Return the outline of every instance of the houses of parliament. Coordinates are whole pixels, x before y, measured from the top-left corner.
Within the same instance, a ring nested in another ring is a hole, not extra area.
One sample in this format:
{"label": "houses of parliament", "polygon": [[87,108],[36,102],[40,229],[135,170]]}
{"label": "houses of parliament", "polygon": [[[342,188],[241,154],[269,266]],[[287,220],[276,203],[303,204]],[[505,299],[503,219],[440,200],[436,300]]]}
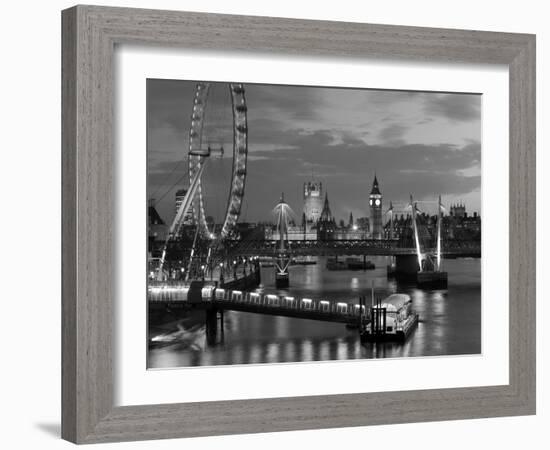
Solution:
{"label": "houses of parliament", "polygon": [[[331,211],[328,192],[324,191],[322,181],[308,181],[303,184],[303,208],[301,225],[293,224],[288,231],[288,240],[342,240],[365,239],[384,239],[383,214],[383,198],[378,181],[375,175],[367,206],[369,215],[355,219],[351,211],[347,223],[343,220],[337,221]],[[279,239],[276,230],[266,230],[266,239]]]}

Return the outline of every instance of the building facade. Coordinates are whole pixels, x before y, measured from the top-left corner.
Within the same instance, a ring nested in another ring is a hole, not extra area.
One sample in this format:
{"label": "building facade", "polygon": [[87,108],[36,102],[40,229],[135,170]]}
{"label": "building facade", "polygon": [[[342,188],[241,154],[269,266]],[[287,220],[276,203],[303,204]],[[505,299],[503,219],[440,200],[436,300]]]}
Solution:
{"label": "building facade", "polygon": [[379,184],[376,175],[375,175],[370,195],[369,196],[370,225],[371,229],[371,239],[382,239],[384,234],[382,216],[382,200],[383,198],[379,188]]}
{"label": "building facade", "polygon": [[[442,216],[442,225],[441,230],[443,239],[462,240],[481,240],[481,218],[476,211],[470,216],[466,211],[465,205],[462,210],[456,211],[452,214]],[[388,220],[384,226],[384,235],[387,240],[392,234],[394,239],[398,239],[403,246],[414,246],[412,217],[408,213],[405,217],[402,213],[399,217],[395,216],[392,222]],[[437,231],[437,215],[431,215],[424,213],[420,213],[416,215],[419,235],[423,245],[427,244],[434,245]]]}
{"label": "building facade", "polygon": [[309,233],[316,225],[321,216],[323,208],[323,190],[322,183],[320,182],[309,181],[304,184],[303,196],[304,200],[303,215],[303,225],[306,233]]}
{"label": "building facade", "polygon": [[450,216],[460,218],[464,217],[466,213],[466,208],[465,204],[459,203],[458,204],[454,204],[450,206],[450,210],[449,212]]}

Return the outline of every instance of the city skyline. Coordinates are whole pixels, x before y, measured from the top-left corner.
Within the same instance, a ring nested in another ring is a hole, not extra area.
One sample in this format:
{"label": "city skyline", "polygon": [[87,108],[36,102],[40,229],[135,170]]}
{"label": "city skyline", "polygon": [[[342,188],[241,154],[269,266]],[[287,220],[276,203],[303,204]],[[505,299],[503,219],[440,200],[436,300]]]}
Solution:
{"label": "city skyline", "polygon": [[[429,214],[435,208],[440,194],[448,209],[452,203],[465,202],[468,211],[481,213],[480,177],[481,159],[481,97],[474,94],[448,94],[416,92],[356,90],[328,88],[246,84],[245,88],[248,108],[249,147],[246,186],[240,221],[268,221],[272,219],[270,212],[282,193],[300,220],[303,203],[303,183],[312,179],[323,182],[324,189],[329,195],[334,216],[345,221],[351,212],[356,218],[369,216],[368,198],[375,172],[379,180],[385,209],[391,200],[396,208],[407,203],[411,192]],[[148,80],[148,193],[150,197],[164,196],[157,205],[160,214],[168,222],[172,218],[176,191],[184,186],[187,166],[183,160],[187,146],[190,114],[195,83],[184,81]],[[211,113],[212,145],[225,145],[226,157],[222,160],[213,160],[204,175],[207,203],[216,219],[224,208],[229,184],[228,166],[231,162],[231,136],[219,134],[227,118]],[[218,112],[228,108],[221,88],[213,91],[209,99],[209,108]]]}
{"label": "city skyline", "polygon": [[[386,216],[391,201],[394,217],[398,218],[401,216],[405,218],[411,215],[410,204],[408,200],[401,203],[391,200],[383,202],[382,221],[384,226],[390,219]],[[455,208],[459,207],[463,208],[467,216],[481,216],[480,212],[469,208],[467,204],[461,200],[452,203],[446,204],[442,202],[444,209],[443,216],[447,216],[452,215],[451,211]],[[416,200],[418,213],[430,216],[436,216],[437,200],[420,200],[418,203]],[[305,204],[305,199],[302,199],[302,205],[298,205],[294,208],[290,203],[289,206],[293,214],[291,221],[294,225],[302,228],[303,215]],[[354,212],[350,211],[347,216],[338,217],[335,213],[333,216],[337,225],[344,223],[346,227],[349,222],[350,213],[355,221],[365,219],[370,220],[370,208],[361,215],[356,216]],[[176,191],[173,203],[174,215],[182,201],[182,194],[188,190],[180,189]],[[271,212],[270,216],[266,219],[252,222],[275,224],[276,218]],[[320,200],[322,205],[328,197],[328,192],[323,192]],[[190,224],[192,220],[192,213],[189,212],[184,223]],[[170,224],[169,220],[159,213],[159,215],[166,225]],[[238,223],[247,223],[243,220],[239,220]],[[153,206],[157,209],[157,205],[151,204]],[[284,201],[288,204],[286,197]],[[313,225],[317,222],[313,220]]]}

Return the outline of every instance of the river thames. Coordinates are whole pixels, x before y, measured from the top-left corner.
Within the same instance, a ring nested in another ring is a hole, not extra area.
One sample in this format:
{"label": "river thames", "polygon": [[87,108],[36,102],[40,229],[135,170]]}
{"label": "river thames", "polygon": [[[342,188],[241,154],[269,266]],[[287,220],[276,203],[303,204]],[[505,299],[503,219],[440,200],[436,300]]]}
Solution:
{"label": "river thames", "polygon": [[334,301],[352,301],[357,303],[360,294],[370,299],[371,285],[374,281],[376,296],[381,298],[392,293],[408,293],[413,301],[413,309],[419,314],[420,320],[417,328],[405,343],[377,343],[361,344],[356,329],[349,329],[343,324],[230,311],[225,311],[224,333],[218,335],[218,343],[207,346],[203,312],[178,312],[159,314],[150,317],[148,363],[148,368],[270,363],[282,363],[314,361],[477,354],[481,353],[481,259],[449,259],[442,262],[448,274],[448,288],[443,290],[419,289],[412,285],[398,283],[393,280],[387,280],[386,267],[390,260],[385,257],[370,258],[377,267],[373,270],[349,270],[331,271],[326,268],[326,257],[317,257],[316,264],[291,266],[290,271],[290,288],[286,290],[275,290],[274,269],[266,266],[261,269],[262,283],[258,291]]}

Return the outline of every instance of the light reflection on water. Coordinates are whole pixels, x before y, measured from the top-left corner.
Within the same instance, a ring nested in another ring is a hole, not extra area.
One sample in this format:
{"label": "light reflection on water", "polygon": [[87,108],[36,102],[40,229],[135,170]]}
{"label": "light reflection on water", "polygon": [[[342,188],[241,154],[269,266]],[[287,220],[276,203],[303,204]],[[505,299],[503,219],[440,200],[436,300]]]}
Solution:
{"label": "light reflection on water", "polygon": [[289,290],[277,291],[274,287],[274,268],[262,268],[262,292],[335,301],[358,301],[358,295],[365,295],[370,300],[370,285],[374,282],[376,296],[383,296],[398,292],[408,293],[413,300],[413,306],[420,316],[418,327],[405,343],[360,344],[357,329],[348,329],[342,324],[229,311],[225,312],[224,334],[216,345],[207,345],[203,313],[194,312],[185,316],[171,314],[153,317],[149,333],[150,338],[158,337],[157,341],[150,343],[148,364],[150,368],[309,361],[467,354],[475,354],[481,352],[481,276],[479,259],[444,260],[444,267],[449,273],[449,285],[447,290],[421,290],[414,286],[400,285],[393,280],[386,280],[386,257],[371,258],[377,269],[370,271],[328,271],[325,267],[326,258],[319,258],[317,265],[291,266]]}

